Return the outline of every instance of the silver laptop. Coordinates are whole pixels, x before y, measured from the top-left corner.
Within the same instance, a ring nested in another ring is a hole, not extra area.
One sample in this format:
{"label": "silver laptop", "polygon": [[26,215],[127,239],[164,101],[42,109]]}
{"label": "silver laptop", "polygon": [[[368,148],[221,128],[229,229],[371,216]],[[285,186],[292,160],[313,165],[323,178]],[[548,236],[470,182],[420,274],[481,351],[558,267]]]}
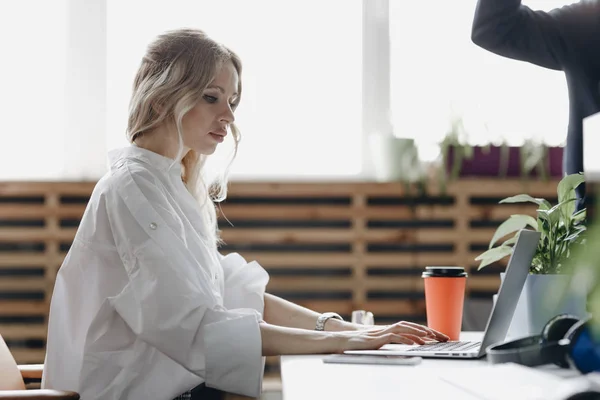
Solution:
{"label": "silver laptop", "polygon": [[444,342],[414,346],[401,346],[402,350],[390,350],[384,349],[372,351],[359,350],[355,351],[346,351],[345,354],[357,354],[400,355],[445,358],[479,358],[485,356],[485,349],[492,344],[500,342],[505,340],[514,312],[528,274],[540,237],[539,231],[521,230],[508,263],[505,276],[499,290],[496,302],[491,311],[483,338],[481,342],[470,342],[460,341]]}

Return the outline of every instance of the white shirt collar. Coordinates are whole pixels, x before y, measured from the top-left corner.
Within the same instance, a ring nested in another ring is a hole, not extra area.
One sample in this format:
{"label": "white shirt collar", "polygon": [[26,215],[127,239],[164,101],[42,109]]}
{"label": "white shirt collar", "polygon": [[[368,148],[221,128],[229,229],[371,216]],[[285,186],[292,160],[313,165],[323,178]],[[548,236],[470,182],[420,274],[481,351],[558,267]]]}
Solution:
{"label": "white shirt collar", "polygon": [[181,178],[182,170],[181,162],[177,162],[173,159],[134,145],[129,146],[112,150],[108,152],[108,161],[111,171],[117,168],[121,165],[123,160],[128,159],[138,160],[151,166],[169,175]]}

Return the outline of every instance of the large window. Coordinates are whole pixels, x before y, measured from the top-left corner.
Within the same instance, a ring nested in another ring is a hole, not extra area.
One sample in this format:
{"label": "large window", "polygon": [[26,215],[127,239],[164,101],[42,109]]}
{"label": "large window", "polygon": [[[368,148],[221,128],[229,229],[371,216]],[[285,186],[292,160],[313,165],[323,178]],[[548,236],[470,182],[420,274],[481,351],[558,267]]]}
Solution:
{"label": "large window", "polygon": [[[0,68],[4,83],[0,96],[3,111],[2,142],[0,149],[0,179],[96,179],[105,172],[106,151],[125,144],[125,130],[132,80],[147,45],[160,32],[181,27],[199,27],[237,52],[243,60],[244,99],[235,117],[244,137],[232,170],[234,178],[255,179],[341,178],[370,179],[367,166],[374,156],[369,152],[367,135],[390,128],[396,136],[416,138],[427,160],[438,155],[436,144],[447,133],[452,116],[463,117],[471,143],[505,140],[518,146],[525,138],[536,138],[552,145],[564,142],[568,115],[566,87],[563,73],[507,59],[482,50],[471,42],[470,32],[476,0],[411,2],[396,0],[307,0],[303,1],[249,0],[97,0],[88,3],[77,0],[34,0],[0,5],[0,39],[4,56]],[[547,10],[572,2],[568,0],[531,0],[523,2],[534,8]],[[223,146],[215,158],[217,162],[227,156],[231,147]]]}
{"label": "large window", "polygon": [[[526,138],[556,145],[562,144],[566,137],[568,117],[568,98],[564,74],[527,63],[504,58],[482,49],[471,42],[471,28],[477,0],[409,2],[390,1],[391,83],[391,106],[395,136],[416,138],[420,145],[429,149],[423,152],[429,159],[439,154],[436,145],[448,131],[452,118],[463,118],[469,143],[476,144],[505,141],[513,145],[521,145]],[[523,3],[535,9],[548,10],[572,2],[563,0],[530,0]]]}
{"label": "large window", "polygon": [[66,48],[67,17],[65,0],[53,0],[51,1],[17,1],[3,2],[0,6],[0,76],[2,81],[0,91],[1,122],[0,127],[0,179],[49,179],[60,175],[63,171],[64,143],[63,139],[64,127]]}

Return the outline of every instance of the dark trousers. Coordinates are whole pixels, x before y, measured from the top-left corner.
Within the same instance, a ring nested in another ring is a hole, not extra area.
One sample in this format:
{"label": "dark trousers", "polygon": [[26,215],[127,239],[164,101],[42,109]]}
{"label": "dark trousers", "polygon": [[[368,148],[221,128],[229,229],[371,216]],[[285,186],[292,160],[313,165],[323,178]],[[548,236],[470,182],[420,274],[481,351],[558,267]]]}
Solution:
{"label": "dark trousers", "polygon": [[206,387],[204,383],[199,385],[190,391],[182,394],[175,398],[174,400],[223,400],[225,393],[219,390],[212,388]]}

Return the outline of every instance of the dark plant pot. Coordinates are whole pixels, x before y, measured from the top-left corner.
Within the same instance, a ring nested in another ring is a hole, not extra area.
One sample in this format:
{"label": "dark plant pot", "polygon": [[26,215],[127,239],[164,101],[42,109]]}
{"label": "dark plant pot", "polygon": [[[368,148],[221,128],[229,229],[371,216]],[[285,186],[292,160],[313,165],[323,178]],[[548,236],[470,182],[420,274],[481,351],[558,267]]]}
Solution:
{"label": "dark plant pot", "polygon": [[[521,148],[516,146],[512,146],[508,148],[508,158],[502,166],[502,148],[498,146],[491,146],[487,148],[477,146],[473,148],[473,157],[469,159],[463,159],[459,175],[461,177],[497,177],[501,176],[512,177],[522,177],[520,162],[520,156]],[[548,177],[553,178],[562,178],[563,147],[549,147],[546,161]],[[446,171],[450,175],[454,164],[455,146],[450,146],[448,150],[448,156],[446,160]],[[541,175],[537,167],[526,175],[530,177],[538,177]]]}

